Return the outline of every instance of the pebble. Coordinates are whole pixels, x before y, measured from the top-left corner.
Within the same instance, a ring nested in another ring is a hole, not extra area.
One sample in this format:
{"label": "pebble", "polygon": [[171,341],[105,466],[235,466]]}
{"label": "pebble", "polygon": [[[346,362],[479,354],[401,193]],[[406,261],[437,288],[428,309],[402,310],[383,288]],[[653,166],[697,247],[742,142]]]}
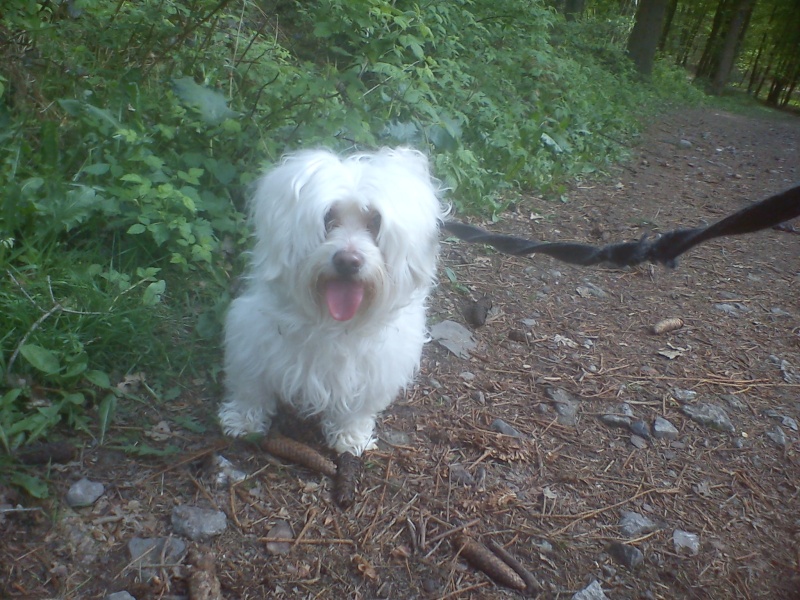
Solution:
{"label": "pebble", "polygon": [[657,416],[654,421],[653,426],[652,434],[654,438],[673,440],[677,439],[679,432],[672,423],[663,417]]}
{"label": "pebble", "polygon": [[700,546],[699,537],[698,535],[681,530],[676,529],[673,533],[673,541],[676,553],[683,555],[688,554],[694,556],[699,553]]}
{"label": "pebble", "polygon": [[630,436],[630,441],[633,446],[639,449],[643,449],[647,448],[648,444],[646,439],[634,434]]}
{"label": "pebble", "polygon": [[794,431],[798,431],[798,424],[793,418],[783,415],[772,409],[766,409],[763,414],[767,417],[780,420],[782,425],[786,426]]}
{"label": "pebble", "polygon": [[451,481],[456,484],[472,487],[477,483],[474,478],[465,467],[460,464],[455,463],[450,465],[449,466],[449,476]]}
{"label": "pebble", "polygon": [[721,431],[733,433],[735,429],[723,408],[714,404],[706,403],[702,403],[695,405],[684,405],[681,410],[685,414],[693,420],[702,425]]}
{"label": "pebble", "polygon": [[631,423],[630,417],[618,414],[605,414],[600,416],[600,420],[605,424],[611,427],[614,427],[626,429],[630,427]]}
{"label": "pebble", "polygon": [[110,594],[106,596],[104,600],[136,600],[135,597],[126,591],[119,591]]}
{"label": "pebble", "polygon": [[631,511],[624,511],[618,525],[622,534],[627,537],[632,538],[655,531],[659,528],[657,524],[648,518],[638,513]]}
{"label": "pebble", "polygon": [[507,423],[501,419],[498,418],[493,421],[490,426],[490,429],[499,433],[516,438],[520,438],[524,436],[517,430],[512,426]]}
{"label": "pebble", "polygon": [[785,433],[780,426],[776,426],[771,430],[766,432],[766,436],[774,442],[777,446],[782,447],[787,446],[787,438]]}
{"label": "pebble", "polygon": [[66,501],[69,506],[74,508],[91,506],[104,493],[105,489],[103,484],[98,482],[93,482],[86,478],[83,478],[71,486],[66,495]]}
{"label": "pebble", "polygon": [[379,433],[379,439],[390,446],[408,446],[412,445],[410,436],[406,433],[402,431],[391,429],[385,429]]}
{"label": "pebble", "polygon": [[156,568],[144,568],[143,565],[159,565],[162,559],[164,564],[171,565],[179,563],[186,553],[186,543],[177,538],[145,538],[133,537],[128,544],[128,549],[131,556],[130,566],[133,571],[141,572],[143,579],[147,582],[156,575]]}
{"label": "pebble", "polygon": [[546,392],[553,402],[553,406],[558,416],[557,420],[561,425],[568,426],[574,426],[578,420],[576,416],[579,403],[570,393],[561,388],[547,388]]}
{"label": "pebble", "polygon": [[215,477],[215,484],[220,487],[225,486],[231,483],[236,483],[244,480],[248,476],[244,472],[235,468],[232,462],[221,455],[215,455],[214,462],[217,469],[217,473]]}
{"label": "pebble", "polygon": [[693,144],[688,140],[684,139],[680,139],[682,140],[679,140],[677,146],[683,149],[687,149],[692,148]]}
{"label": "pebble", "polygon": [[747,407],[741,400],[734,395],[730,394],[725,394],[720,397],[732,408],[738,410],[743,410]]}
{"label": "pebble", "polygon": [[223,533],[227,527],[227,518],[224,512],[185,505],[179,505],[172,510],[171,521],[174,531],[194,541],[203,541]]}
{"label": "pebble", "polygon": [[695,400],[697,396],[697,392],[693,390],[686,390],[678,388],[673,388],[671,391],[673,397],[678,401],[682,403],[686,403]]}
{"label": "pebble", "polygon": [[572,600],[608,600],[608,598],[605,594],[600,584],[596,579],[590,585],[576,593],[572,596]]}
{"label": "pebble", "polygon": [[608,548],[609,554],[619,563],[631,569],[638,567],[644,560],[643,552],[634,546],[617,542],[612,542]]}
{"label": "pebble", "polygon": [[639,419],[634,421],[630,423],[630,430],[635,434],[640,437],[645,439],[649,439],[651,435],[650,428],[648,424],[644,421]]}

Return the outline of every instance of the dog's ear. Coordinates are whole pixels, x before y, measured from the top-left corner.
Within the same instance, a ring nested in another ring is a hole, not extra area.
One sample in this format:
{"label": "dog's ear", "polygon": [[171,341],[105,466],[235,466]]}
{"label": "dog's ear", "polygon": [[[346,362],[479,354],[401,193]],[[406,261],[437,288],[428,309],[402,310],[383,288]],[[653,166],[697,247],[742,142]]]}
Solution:
{"label": "dog's ear", "polygon": [[250,203],[250,221],[254,229],[256,241],[252,254],[252,276],[266,280],[273,280],[288,270],[295,269],[321,242],[325,233],[325,216],[328,206],[325,196],[331,177],[326,177],[325,173],[335,173],[340,162],[336,155],[327,150],[311,150],[289,155],[278,165],[265,173],[257,182]]}

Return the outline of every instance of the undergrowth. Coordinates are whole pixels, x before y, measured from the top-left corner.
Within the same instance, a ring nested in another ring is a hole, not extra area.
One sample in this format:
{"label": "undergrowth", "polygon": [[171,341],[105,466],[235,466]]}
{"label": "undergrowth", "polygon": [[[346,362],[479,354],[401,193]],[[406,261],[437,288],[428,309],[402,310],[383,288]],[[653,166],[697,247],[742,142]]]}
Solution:
{"label": "undergrowth", "polygon": [[[418,4],[401,0],[322,0],[313,4],[279,0],[256,3],[239,0],[42,1],[9,0],[0,14],[0,277],[0,367],[4,375],[0,409],[0,469],[33,494],[47,493],[39,481],[12,465],[15,451],[36,441],[74,430],[101,444],[124,405],[173,399],[193,377],[215,380],[219,369],[218,335],[232,280],[241,269],[241,252],[248,240],[241,207],[248,185],[261,167],[291,149],[321,144],[339,150],[407,143],[427,151],[459,211],[495,215],[520,191],[535,189],[551,198],[561,198],[567,180],[601,171],[621,159],[642,117],[660,103],[698,99],[681,73],[660,65],[651,83],[638,81],[623,53],[630,20],[607,23],[566,23],[540,0],[463,0]],[[124,383],[134,377],[148,381],[146,398]]]}

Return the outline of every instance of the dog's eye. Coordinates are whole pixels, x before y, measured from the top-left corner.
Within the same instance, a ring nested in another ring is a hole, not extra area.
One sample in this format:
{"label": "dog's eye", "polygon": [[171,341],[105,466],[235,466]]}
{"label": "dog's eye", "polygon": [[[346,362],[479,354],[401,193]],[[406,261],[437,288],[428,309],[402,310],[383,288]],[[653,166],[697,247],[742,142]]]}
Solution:
{"label": "dog's eye", "polygon": [[373,237],[377,237],[378,233],[379,233],[382,221],[381,213],[374,213],[370,218],[367,226],[369,230]]}
{"label": "dog's eye", "polygon": [[336,215],[333,209],[329,209],[326,213],[324,217],[324,225],[327,234],[334,228],[336,220]]}

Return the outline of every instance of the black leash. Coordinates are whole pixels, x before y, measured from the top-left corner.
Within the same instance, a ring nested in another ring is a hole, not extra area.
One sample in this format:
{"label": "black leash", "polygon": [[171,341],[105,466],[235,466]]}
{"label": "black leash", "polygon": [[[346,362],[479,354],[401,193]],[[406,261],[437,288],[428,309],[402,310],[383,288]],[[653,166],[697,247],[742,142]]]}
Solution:
{"label": "black leash", "polygon": [[463,241],[489,245],[504,253],[521,256],[537,253],[546,254],[564,262],[586,266],[608,263],[617,266],[629,266],[645,262],[660,263],[671,267],[675,267],[677,257],[697,245],[714,238],[749,233],[768,228],[800,216],[800,184],[745,208],[704,228],[676,229],[649,240],[646,236],[638,241],[612,244],[600,247],[586,244],[566,242],[546,243],[503,234],[494,234],[477,227],[454,221],[444,221],[443,228]]}

